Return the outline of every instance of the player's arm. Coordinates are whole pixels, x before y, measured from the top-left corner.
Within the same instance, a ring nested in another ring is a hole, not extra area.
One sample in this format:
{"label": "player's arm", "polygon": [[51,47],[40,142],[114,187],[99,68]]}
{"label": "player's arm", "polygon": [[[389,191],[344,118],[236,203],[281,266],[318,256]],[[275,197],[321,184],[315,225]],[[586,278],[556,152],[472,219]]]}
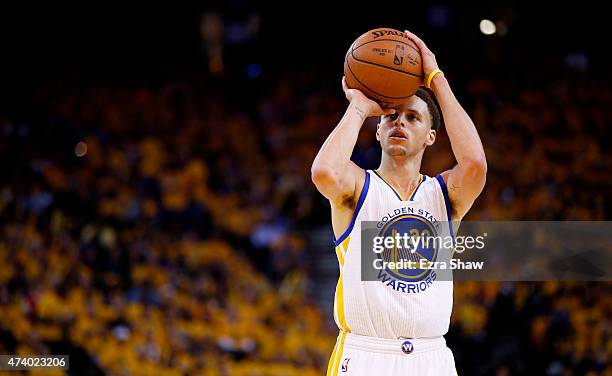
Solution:
{"label": "player's arm", "polygon": [[364,179],[363,170],[353,163],[350,159],[358,137],[359,132],[366,118],[373,116],[380,116],[395,113],[393,109],[384,110],[375,102],[366,97],[361,91],[354,89],[349,89],[343,77],[342,86],[345,94],[350,103],[343,117],[325,141],[314,160],[311,170],[312,181],[322,195],[326,197],[334,205],[341,206],[343,202],[348,202],[355,197],[358,187],[358,182]]}
{"label": "player's arm", "polygon": [[[442,176],[448,188],[449,196],[453,209],[453,219],[457,220],[462,218],[467,212],[483,189],[486,179],[487,165],[483,146],[473,122],[454,95],[446,79],[441,74],[437,74],[433,79],[430,85],[440,105],[444,119],[446,129],[457,164],[450,170],[443,172]],[[417,45],[421,51],[425,80],[430,73],[438,68],[435,57],[422,40],[410,32],[406,31],[408,35]]]}

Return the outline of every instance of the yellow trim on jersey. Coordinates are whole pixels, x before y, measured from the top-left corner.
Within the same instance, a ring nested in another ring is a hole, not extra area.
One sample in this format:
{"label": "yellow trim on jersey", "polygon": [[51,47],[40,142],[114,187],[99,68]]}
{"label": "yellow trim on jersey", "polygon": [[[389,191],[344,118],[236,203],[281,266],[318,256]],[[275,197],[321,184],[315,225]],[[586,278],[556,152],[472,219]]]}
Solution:
{"label": "yellow trim on jersey", "polygon": [[409,200],[413,198],[413,196],[423,181],[423,176],[424,175],[420,174],[419,181],[408,197],[409,199]]}
{"label": "yellow trim on jersey", "polygon": [[413,196],[416,191],[423,181],[423,176],[424,175],[420,174],[419,181],[415,187],[412,191],[408,196],[408,199],[405,199],[396,188],[391,185],[378,171],[379,170],[373,170],[374,173],[380,178],[391,188],[401,201],[409,201]]}
{"label": "yellow trim on jersey", "polygon": [[347,332],[350,332],[346,319],[344,307],[343,292],[343,274],[341,270],[339,279],[337,284],[335,297],[336,301],[336,307],[337,321],[340,326],[340,329]]}
{"label": "yellow trim on jersey", "polygon": [[341,246],[342,245],[337,245],[335,249],[339,264],[340,264],[340,268],[342,268],[344,264],[344,252]]}
{"label": "yellow trim on jersey", "polygon": [[350,239],[350,235],[346,237],[346,238],[341,244],[344,250],[344,254],[346,254],[346,252],[348,249],[348,247]]}
{"label": "yellow trim on jersey", "polygon": [[350,235],[346,237],[346,238],[342,243],[338,244],[335,248],[336,253],[341,269],[344,265],[344,258],[348,249],[348,245],[350,240]]}
{"label": "yellow trim on jersey", "polygon": [[339,367],[342,357],[344,344],[347,332],[341,330],[338,337],[332,356],[328,365],[327,376],[334,376],[338,374]]}
{"label": "yellow trim on jersey", "polygon": [[336,247],[336,253],[340,266],[340,275],[337,283],[335,297],[334,308],[334,314],[337,322],[340,326],[340,329],[345,331],[350,332],[350,330],[347,324],[346,319],[344,308],[343,291],[343,270],[345,257],[348,247],[350,240],[350,234],[345,240]]}
{"label": "yellow trim on jersey", "polygon": [[328,363],[327,374],[325,375],[330,376],[334,365],[337,354],[339,347],[340,333],[338,336]]}

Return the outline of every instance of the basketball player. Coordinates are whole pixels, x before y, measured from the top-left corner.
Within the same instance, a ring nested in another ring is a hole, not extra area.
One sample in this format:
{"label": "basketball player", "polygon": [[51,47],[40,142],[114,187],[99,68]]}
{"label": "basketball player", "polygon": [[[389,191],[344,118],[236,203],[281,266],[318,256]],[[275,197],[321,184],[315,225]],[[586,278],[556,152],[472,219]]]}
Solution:
{"label": "basketball player", "polygon": [[[419,216],[396,215],[392,213],[428,213],[428,223],[434,220],[445,225],[448,233],[453,234],[452,223],[457,223],[467,212],[484,187],[487,168],[483,147],[474,124],[457,100],[443,74],[439,69],[434,55],[419,37],[405,31],[421,50],[424,74],[423,85],[432,90],[421,89],[397,109],[384,109],[357,90],[348,88],[343,77],[342,84],[346,97],[350,103],[342,119],[325,141],[311,166],[312,179],[318,190],[330,201],[332,222],[340,273],[335,295],[334,316],[340,332],[329,363],[327,375],[401,375],[436,376],[456,374],[454,358],[443,337],[448,331],[452,306],[452,281],[436,280],[430,273],[426,280],[391,280],[385,272],[381,281],[361,281],[361,250],[360,231],[362,221],[381,221],[386,224],[422,220]],[[376,137],[382,148],[381,164],[376,171],[365,171],[350,160],[360,129],[367,117],[380,116]],[[457,165],[433,178],[419,173],[424,150],[433,144],[443,117]]]}

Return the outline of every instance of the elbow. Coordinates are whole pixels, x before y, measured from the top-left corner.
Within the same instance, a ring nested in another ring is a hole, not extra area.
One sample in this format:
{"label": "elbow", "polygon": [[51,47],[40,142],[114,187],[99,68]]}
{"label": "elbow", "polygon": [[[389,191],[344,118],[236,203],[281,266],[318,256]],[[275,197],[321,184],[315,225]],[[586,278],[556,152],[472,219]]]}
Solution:
{"label": "elbow", "polygon": [[483,155],[472,158],[466,159],[465,164],[465,170],[469,176],[473,179],[482,180],[483,182],[486,178],[487,170],[487,163],[486,158],[483,153]]}
{"label": "elbow", "polygon": [[311,168],[311,179],[315,186],[319,187],[325,185],[330,181],[333,180],[333,173],[331,169],[325,166],[322,166],[315,164]]}
{"label": "elbow", "polygon": [[343,187],[343,182],[341,173],[337,170],[328,165],[320,165],[314,164],[311,168],[311,179],[318,191],[325,197],[330,200],[334,200],[338,197],[340,193],[344,192]]}

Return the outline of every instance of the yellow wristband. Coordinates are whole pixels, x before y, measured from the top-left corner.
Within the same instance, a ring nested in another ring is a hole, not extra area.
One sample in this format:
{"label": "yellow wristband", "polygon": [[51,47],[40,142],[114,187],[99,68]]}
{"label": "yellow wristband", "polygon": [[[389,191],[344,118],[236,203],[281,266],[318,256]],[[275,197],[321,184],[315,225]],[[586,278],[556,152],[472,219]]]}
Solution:
{"label": "yellow wristband", "polygon": [[431,83],[433,79],[437,74],[442,74],[440,75],[444,76],[444,74],[440,69],[436,69],[429,73],[427,80],[426,85],[428,89],[431,89]]}

